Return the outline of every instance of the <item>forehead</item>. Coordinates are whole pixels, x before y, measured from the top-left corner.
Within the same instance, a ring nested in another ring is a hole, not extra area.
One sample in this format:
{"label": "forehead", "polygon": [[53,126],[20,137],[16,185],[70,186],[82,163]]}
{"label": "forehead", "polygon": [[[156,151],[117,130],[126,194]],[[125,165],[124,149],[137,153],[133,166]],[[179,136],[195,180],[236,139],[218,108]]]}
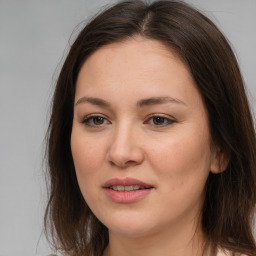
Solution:
{"label": "forehead", "polygon": [[170,68],[173,63],[178,64],[184,65],[185,70],[186,67],[176,52],[172,48],[168,47],[161,42],[157,40],[148,39],[138,36],[136,37],[127,39],[123,41],[109,44],[102,47],[93,53],[85,62],[82,69],[89,68],[96,68],[103,73],[109,73],[112,67],[118,72],[118,67],[123,68],[127,65],[127,68],[132,68],[128,65],[132,63],[134,67],[138,66],[141,68],[137,72],[149,71],[166,66],[166,68]]}
{"label": "forehead", "polygon": [[187,67],[179,57],[177,53],[164,45],[164,44],[156,40],[151,40],[140,37],[136,37],[122,42],[112,43],[101,48],[92,54],[84,63],[78,75],[76,93],[76,98],[82,96],[89,96],[105,98],[107,101],[110,96],[112,101],[116,98],[125,100],[130,99],[139,100],[139,95],[142,98],[157,96],[169,96],[174,98],[178,98],[182,101],[190,101],[192,96],[197,100],[201,98],[193,79]]}

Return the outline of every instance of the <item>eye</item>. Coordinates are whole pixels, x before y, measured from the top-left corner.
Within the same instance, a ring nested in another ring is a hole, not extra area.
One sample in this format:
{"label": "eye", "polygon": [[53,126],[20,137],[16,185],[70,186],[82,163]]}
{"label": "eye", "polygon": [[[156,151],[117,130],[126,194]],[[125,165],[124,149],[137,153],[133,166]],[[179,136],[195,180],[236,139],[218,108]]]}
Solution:
{"label": "eye", "polygon": [[146,122],[153,126],[163,127],[166,126],[170,125],[176,122],[174,119],[168,118],[164,116],[158,115],[154,115],[156,116],[151,116]]}
{"label": "eye", "polygon": [[107,119],[101,116],[97,115],[92,115],[88,116],[81,122],[87,126],[97,128],[97,127],[101,127],[105,125],[110,123]]}

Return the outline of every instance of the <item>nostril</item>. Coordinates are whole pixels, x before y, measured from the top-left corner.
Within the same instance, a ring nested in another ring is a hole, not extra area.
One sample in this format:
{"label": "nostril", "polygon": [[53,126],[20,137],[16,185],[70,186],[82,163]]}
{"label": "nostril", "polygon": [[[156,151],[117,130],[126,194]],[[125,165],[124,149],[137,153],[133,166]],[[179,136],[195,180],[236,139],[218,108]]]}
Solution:
{"label": "nostril", "polygon": [[132,166],[134,166],[138,164],[137,162],[132,160],[126,161],[111,161],[113,160],[109,161],[111,166],[117,166],[121,168],[126,168]]}
{"label": "nostril", "polygon": [[122,141],[120,138],[118,142],[116,139],[108,150],[107,155],[107,159],[111,165],[112,166],[117,166],[121,168],[125,168],[130,166],[134,166],[139,164],[142,163],[144,158],[143,149],[135,143],[131,143],[131,139],[130,142],[126,140]]}

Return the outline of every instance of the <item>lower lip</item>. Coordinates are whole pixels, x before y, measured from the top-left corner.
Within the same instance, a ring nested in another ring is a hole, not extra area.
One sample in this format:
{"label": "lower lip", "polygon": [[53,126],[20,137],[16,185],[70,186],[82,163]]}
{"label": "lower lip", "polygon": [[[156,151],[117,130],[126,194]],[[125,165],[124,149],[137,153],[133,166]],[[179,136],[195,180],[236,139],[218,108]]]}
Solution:
{"label": "lower lip", "polygon": [[105,188],[106,193],[109,198],[113,201],[117,203],[132,203],[138,201],[142,199],[146,196],[151,192],[152,188],[147,189],[143,189],[131,191],[121,191],[123,192],[113,190],[108,188]]}

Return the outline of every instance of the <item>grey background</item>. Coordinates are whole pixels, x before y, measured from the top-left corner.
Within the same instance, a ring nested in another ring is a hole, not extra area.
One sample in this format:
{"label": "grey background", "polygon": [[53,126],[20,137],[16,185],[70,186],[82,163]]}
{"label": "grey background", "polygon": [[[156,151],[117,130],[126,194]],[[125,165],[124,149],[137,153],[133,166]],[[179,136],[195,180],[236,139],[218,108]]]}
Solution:
{"label": "grey background", "polygon": [[[77,0],[73,1],[67,0],[0,0],[0,141],[0,243],[0,256],[27,256],[44,255],[50,252],[43,236],[41,237],[43,214],[46,200],[42,162],[44,145],[44,136],[47,125],[49,105],[55,80],[58,73],[58,69],[68,49],[69,38],[76,25],[96,13],[100,7],[110,2],[106,0]],[[255,69],[256,65],[256,33],[255,29],[256,21],[256,0],[195,0],[190,2],[202,10],[217,24],[232,43],[234,49],[240,64],[243,75],[249,91],[249,98],[255,111],[256,85]]]}

